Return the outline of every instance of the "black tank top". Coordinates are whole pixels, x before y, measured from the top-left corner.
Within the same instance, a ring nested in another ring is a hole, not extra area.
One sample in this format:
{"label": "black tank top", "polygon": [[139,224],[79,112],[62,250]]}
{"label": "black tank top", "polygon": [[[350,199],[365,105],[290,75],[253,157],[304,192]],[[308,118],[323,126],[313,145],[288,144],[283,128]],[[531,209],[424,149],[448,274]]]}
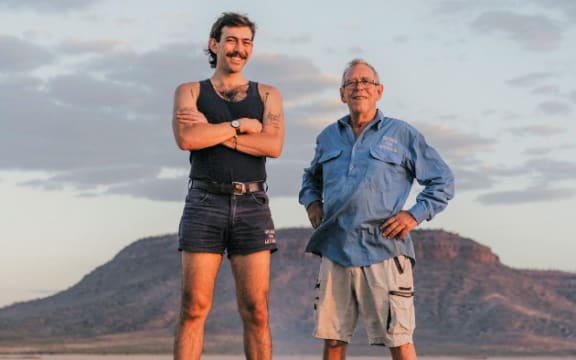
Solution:
{"label": "black tank top", "polygon": [[[266,180],[266,172],[265,167],[266,157],[257,157],[236,151],[221,145],[218,145],[203,149],[190,151],[190,161],[191,165],[190,178],[220,182],[229,182],[236,181],[245,182]],[[230,102],[223,99],[216,93],[209,79],[200,82],[200,92],[197,102],[197,109],[204,114],[210,123],[221,123],[244,117],[259,119],[262,123],[264,106],[258,92],[258,83],[250,81],[246,98],[238,102]]]}

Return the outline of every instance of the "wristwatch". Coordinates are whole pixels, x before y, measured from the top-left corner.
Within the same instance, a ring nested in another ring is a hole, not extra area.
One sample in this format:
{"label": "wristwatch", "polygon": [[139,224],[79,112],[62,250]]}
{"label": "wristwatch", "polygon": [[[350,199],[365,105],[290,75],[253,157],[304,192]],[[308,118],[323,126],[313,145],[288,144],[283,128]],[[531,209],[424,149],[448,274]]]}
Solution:
{"label": "wristwatch", "polygon": [[238,120],[232,120],[231,123],[231,127],[235,129],[237,135],[241,134],[240,133],[240,121]]}

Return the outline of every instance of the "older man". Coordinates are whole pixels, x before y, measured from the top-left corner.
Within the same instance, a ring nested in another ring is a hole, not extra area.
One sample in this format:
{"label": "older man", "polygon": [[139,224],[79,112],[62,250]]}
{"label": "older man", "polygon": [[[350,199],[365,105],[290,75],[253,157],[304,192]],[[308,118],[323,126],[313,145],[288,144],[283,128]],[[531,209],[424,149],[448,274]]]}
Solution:
{"label": "older man", "polygon": [[[318,135],[314,159],[304,172],[299,202],[305,206],[310,221],[315,230],[305,250],[322,257],[318,279],[314,336],[324,340],[324,360],[345,359],[347,346],[355,329],[358,316],[362,316],[371,345],[385,345],[390,348],[393,359],[417,359],[412,337],[415,324],[413,299],[414,289],[412,270],[415,257],[410,231],[424,220],[430,220],[446,207],[454,192],[454,178],[448,166],[415,128],[405,122],[385,116],[376,106],[384,91],[378,73],[370,64],[360,59],[351,61],[343,74],[339,98],[348,106],[349,114],[330,125]],[[404,207],[414,180],[423,186],[413,205],[405,211]]]}

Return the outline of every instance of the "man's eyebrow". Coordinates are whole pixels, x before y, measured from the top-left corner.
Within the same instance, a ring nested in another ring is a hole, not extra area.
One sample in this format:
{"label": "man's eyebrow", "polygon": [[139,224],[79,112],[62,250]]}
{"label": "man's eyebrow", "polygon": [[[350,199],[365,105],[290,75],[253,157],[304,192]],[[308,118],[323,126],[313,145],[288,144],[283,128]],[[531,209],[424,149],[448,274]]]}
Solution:
{"label": "man's eyebrow", "polygon": [[225,40],[233,40],[245,42],[253,42],[253,39],[248,37],[244,38],[241,38],[234,35],[229,35],[224,37]]}

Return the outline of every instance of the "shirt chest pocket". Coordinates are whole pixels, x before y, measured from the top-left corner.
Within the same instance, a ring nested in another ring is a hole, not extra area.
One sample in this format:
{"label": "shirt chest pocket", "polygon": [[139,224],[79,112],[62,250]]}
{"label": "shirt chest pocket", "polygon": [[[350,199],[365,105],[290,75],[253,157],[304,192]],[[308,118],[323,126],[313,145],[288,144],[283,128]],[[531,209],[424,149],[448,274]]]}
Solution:
{"label": "shirt chest pocket", "polygon": [[327,151],[320,155],[318,162],[323,165],[328,162],[337,158],[341,156],[342,152],[342,150],[330,150],[332,151]]}
{"label": "shirt chest pocket", "polygon": [[403,158],[402,154],[388,150],[387,149],[375,146],[370,149],[370,155],[372,159],[377,160],[371,162],[371,172],[378,176],[383,172],[387,172],[390,176],[390,172],[397,173],[404,173],[405,169],[403,163]]}
{"label": "shirt chest pocket", "polygon": [[342,150],[337,149],[325,152],[319,157],[318,162],[322,168],[325,180],[329,180],[332,176],[337,176],[345,170],[345,166],[340,162],[342,155]]}

